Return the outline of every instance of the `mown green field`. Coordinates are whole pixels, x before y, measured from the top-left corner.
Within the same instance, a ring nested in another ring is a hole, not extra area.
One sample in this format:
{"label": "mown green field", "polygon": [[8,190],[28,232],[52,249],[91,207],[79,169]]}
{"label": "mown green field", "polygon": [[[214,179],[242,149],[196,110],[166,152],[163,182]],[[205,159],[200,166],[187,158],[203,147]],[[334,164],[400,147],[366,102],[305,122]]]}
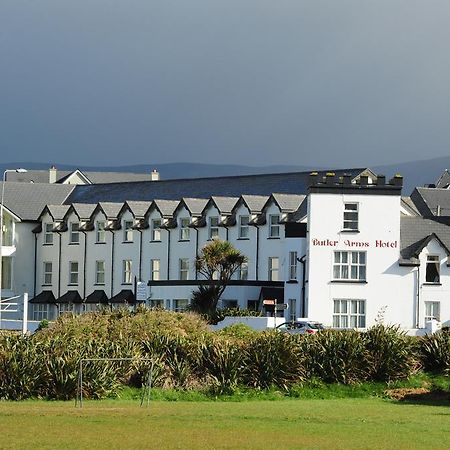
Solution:
{"label": "mown green field", "polygon": [[349,398],[349,399],[261,401],[229,402],[180,402],[152,401],[149,407],[140,407],[137,400],[106,400],[85,402],[82,409],[76,408],[72,402],[31,401],[17,402],[0,402],[0,448],[34,448],[80,449],[175,448],[185,449],[194,448],[283,448],[381,449],[385,448],[404,449],[423,448],[450,449],[450,407],[405,403],[377,398]]}

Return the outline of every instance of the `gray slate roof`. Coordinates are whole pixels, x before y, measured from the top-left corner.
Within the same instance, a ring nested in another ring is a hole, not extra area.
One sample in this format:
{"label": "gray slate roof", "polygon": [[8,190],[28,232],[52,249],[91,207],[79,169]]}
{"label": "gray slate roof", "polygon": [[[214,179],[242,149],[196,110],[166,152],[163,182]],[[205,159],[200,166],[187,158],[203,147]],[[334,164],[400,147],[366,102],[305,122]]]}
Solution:
{"label": "gray slate roof", "polygon": [[426,217],[439,215],[442,216],[450,216],[450,190],[444,189],[434,188],[416,187],[411,195],[411,198],[417,208],[422,215]]}
{"label": "gray slate roof", "polygon": [[212,196],[211,199],[221,214],[231,214],[232,211],[235,205],[239,199],[236,197],[228,197]]}
{"label": "gray slate roof", "polygon": [[410,197],[401,197],[401,200],[402,204],[411,214],[416,215],[420,215],[420,213],[417,208],[415,204],[413,202]]}
{"label": "gray slate roof", "polygon": [[[219,177],[141,182],[104,184],[82,185],[77,186],[67,201],[69,203],[73,202],[84,203],[96,203],[100,201],[121,202],[130,201],[150,201],[156,199],[163,199],[178,200],[184,197],[208,199],[212,196],[238,197],[244,194],[270,196],[273,192],[295,194],[306,194],[308,186],[310,172],[302,172]],[[354,178],[366,169],[361,168],[332,171],[339,177],[346,173]],[[325,176],[326,171],[321,171],[318,176]]]}
{"label": "gray slate roof", "polygon": [[248,208],[250,212],[255,214],[263,212],[262,211],[262,210],[269,198],[269,196],[249,195],[242,195],[242,199],[245,204]]}
{"label": "gray slate roof", "polygon": [[156,199],[158,200],[154,200],[154,203],[157,208],[161,213],[163,217],[168,217],[172,216],[174,211],[177,207],[179,203],[179,201],[173,200],[164,200]]}
{"label": "gray slate roof", "polygon": [[400,252],[403,259],[409,259],[417,256],[416,253],[421,247],[423,243],[428,237],[434,233],[449,250],[450,248],[450,220],[447,218],[426,219],[421,217],[401,216],[401,248]]}
{"label": "gray slate roof", "polygon": [[146,202],[133,201],[130,201],[126,202],[131,212],[135,218],[143,218],[152,204],[153,203],[148,201]]}
{"label": "gray slate roof", "polygon": [[[48,204],[56,205],[64,203],[68,196],[74,189],[73,185],[38,184],[32,183],[10,182],[6,182],[4,190],[4,206],[22,220],[27,221],[33,221],[37,220],[44,207]],[[2,187],[2,182],[0,182],[0,191]]]}
{"label": "gray slate roof", "polygon": [[192,198],[184,198],[182,199],[186,207],[193,216],[198,216],[202,215],[202,213],[206,205],[208,200],[204,199]]}
{"label": "gray slate roof", "polygon": [[445,171],[444,171],[436,182],[435,184],[437,188],[443,188],[445,189],[449,187],[450,183],[450,174],[446,168]]}
{"label": "gray slate roof", "polygon": [[103,211],[108,219],[116,219],[123,205],[123,203],[106,202],[99,202],[99,206]]}
{"label": "gray slate roof", "polygon": [[63,220],[66,214],[70,207],[69,205],[47,205],[46,208],[52,217],[54,221],[59,221]]}
{"label": "gray slate roof", "polygon": [[[79,171],[88,178],[91,182],[96,184],[101,183],[139,182],[140,181],[151,181],[151,173],[137,173],[115,172],[107,172],[85,171]],[[12,172],[7,174],[7,180],[9,181],[43,183],[49,183],[49,170],[28,170],[26,173],[20,173]],[[61,183],[69,177],[75,170],[71,171],[65,170],[57,170],[57,183]]]}
{"label": "gray slate roof", "polygon": [[271,195],[275,201],[279,206],[282,212],[293,212],[297,211],[306,196],[305,195],[285,194],[275,193]]}
{"label": "gray slate roof", "polygon": [[78,216],[81,220],[89,220],[97,205],[95,204],[85,204],[75,203],[71,205],[73,206],[73,208]]}

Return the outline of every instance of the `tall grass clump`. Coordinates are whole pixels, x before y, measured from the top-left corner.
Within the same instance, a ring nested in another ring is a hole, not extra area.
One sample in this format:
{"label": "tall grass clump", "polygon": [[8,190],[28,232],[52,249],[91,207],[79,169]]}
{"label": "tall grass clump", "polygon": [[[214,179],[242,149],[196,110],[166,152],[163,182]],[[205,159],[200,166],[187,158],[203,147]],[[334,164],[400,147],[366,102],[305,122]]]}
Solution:
{"label": "tall grass clump", "polygon": [[368,370],[368,375],[371,380],[376,381],[390,382],[396,380],[407,378],[418,369],[418,360],[414,343],[414,339],[408,336],[396,326],[389,326],[381,324],[377,324],[366,331],[363,335],[367,352]]}
{"label": "tall grass clump", "polygon": [[445,375],[450,375],[450,332],[441,332],[421,337],[419,341],[419,346],[421,358],[421,361],[425,370],[434,373],[441,373]]}
{"label": "tall grass clump", "polygon": [[245,353],[245,358],[244,381],[246,385],[260,389],[265,389],[274,386],[287,390],[291,386],[297,383],[301,383],[305,379],[304,358],[301,348],[298,344],[294,336],[276,331],[272,330],[260,333],[249,340],[246,346]]}

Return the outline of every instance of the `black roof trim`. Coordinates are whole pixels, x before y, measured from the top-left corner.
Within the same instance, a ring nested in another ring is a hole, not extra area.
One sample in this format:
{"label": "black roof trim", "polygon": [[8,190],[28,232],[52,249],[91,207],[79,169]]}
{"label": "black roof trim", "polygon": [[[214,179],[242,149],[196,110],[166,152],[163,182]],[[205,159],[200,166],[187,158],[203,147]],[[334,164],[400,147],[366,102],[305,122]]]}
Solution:
{"label": "black roof trim", "polygon": [[34,304],[43,304],[50,303],[54,304],[55,302],[55,298],[53,292],[51,291],[44,290],[33,298],[29,300],[29,303]]}

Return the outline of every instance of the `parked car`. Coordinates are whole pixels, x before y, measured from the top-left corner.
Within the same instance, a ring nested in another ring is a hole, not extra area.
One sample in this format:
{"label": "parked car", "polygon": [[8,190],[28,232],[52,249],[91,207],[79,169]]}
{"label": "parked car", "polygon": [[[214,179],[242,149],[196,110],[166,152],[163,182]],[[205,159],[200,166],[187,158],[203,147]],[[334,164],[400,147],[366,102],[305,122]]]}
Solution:
{"label": "parked car", "polygon": [[324,325],[319,322],[310,320],[301,320],[295,321],[286,322],[276,327],[276,329],[291,334],[314,334],[323,329],[324,329]]}

